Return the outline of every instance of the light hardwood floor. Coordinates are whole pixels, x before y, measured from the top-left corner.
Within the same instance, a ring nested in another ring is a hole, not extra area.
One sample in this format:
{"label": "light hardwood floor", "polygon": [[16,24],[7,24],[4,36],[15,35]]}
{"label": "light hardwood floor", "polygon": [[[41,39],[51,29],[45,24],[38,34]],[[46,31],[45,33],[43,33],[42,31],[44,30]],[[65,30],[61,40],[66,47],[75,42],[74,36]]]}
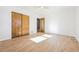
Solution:
{"label": "light hardwood floor", "polygon": [[11,39],[12,40],[0,41],[0,51],[3,52],[75,52],[79,51],[79,44],[74,37],[64,36],[62,35],[52,34],[52,38],[50,38],[46,40],[39,43],[36,43],[30,40],[30,38],[42,35],[44,33],[36,33],[38,34],[24,36]]}

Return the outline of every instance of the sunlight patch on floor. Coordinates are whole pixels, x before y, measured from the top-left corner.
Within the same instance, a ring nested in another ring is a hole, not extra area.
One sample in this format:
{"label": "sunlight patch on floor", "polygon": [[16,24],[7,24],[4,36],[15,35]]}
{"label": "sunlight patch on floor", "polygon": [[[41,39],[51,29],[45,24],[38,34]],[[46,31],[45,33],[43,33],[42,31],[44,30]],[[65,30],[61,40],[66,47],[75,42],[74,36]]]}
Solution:
{"label": "sunlight patch on floor", "polygon": [[33,41],[37,43],[38,43],[47,39],[47,38],[40,36],[37,37],[29,39]]}
{"label": "sunlight patch on floor", "polygon": [[52,35],[45,34],[40,36],[39,36],[29,39],[36,43],[42,42],[43,41],[47,39],[52,37]]}
{"label": "sunlight patch on floor", "polygon": [[52,36],[53,35],[45,34],[41,36],[44,36],[42,37],[51,38]]}

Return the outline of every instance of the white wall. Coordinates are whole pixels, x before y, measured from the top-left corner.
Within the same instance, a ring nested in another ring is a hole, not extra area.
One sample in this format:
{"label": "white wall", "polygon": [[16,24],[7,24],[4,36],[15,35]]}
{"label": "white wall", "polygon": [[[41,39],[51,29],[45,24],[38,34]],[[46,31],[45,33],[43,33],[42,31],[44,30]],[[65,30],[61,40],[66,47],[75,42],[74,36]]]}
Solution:
{"label": "white wall", "polygon": [[[57,6],[59,7],[54,6],[56,7],[52,6],[54,7],[49,7],[48,11],[47,9],[43,10],[43,13],[42,11],[43,14],[40,14],[39,12],[39,14],[41,17],[45,17],[46,20],[44,21],[46,21],[45,28],[46,31],[44,32],[49,33],[55,33],[65,35],[74,36],[75,34],[75,24],[74,26],[75,19],[74,21],[75,17],[75,8],[73,7],[68,7],[64,6],[66,7],[61,6],[63,7]],[[41,12],[41,11],[40,10],[40,12]],[[43,16],[41,16],[41,15],[42,15]]]}
{"label": "white wall", "polygon": [[75,22],[76,20],[76,25],[75,28],[76,26],[76,31],[75,35],[78,41],[79,41],[79,7],[76,7],[76,17]]}
{"label": "white wall", "polygon": [[35,13],[32,13],[34,12],[26,7],[0,7],[0,40],[4,40],[11,39],[11,29],[12,31],[11,27],[11,23],[12,25],[11,20],[12,22],[11,15],[12,10],[13,11],[27,15],[31,16],[30,17],[30,25],[29,23],[30,27],[29,26],[30,32],[29,30],[30,34],[35,33],[36,33],[36,21],[37,15],[36,17]]}
{"label": "white wall", "polygon": [[10,22],[11,20],[7,18],[6,14],[7,15],[10,15],[6,13],[8,12],[2,7],[0,7],[1,11],[0,9],[0,40],[2,40],[9,39],[11,35],[10,32]]}

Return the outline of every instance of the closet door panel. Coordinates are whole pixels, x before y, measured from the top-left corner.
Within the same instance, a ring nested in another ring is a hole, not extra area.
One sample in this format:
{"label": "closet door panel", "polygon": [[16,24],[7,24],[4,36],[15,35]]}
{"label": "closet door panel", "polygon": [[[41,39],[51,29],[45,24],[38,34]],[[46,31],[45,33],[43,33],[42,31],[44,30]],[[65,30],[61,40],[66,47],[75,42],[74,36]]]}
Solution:
{"label": "closet door panel", "polygon": [[12,36],[14,37],[22,35],[21,34],[21,14],[15,13],[13,11],[12,16]]}
{"label": "closet door panel", "polygon": [[16,26],[15,15],[16,14],[12,13],[12,37],[15,37],[16,35]]}
{"label": "closet door panel", "polygon": [[21,14],[17,14],[16,17],[17,15],[16,24],[16,36],[20,36],[21,34]]}
{"label": "closet door panel", "polygon": [[23,15],[22,16],[22,35],[29,34],[29,16]]}

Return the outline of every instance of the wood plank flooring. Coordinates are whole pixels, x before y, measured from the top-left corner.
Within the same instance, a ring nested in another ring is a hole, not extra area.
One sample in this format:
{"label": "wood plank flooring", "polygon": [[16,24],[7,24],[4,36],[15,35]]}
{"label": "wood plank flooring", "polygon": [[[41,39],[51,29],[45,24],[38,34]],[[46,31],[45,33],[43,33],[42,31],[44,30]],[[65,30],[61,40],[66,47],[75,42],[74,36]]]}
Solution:
{"label": "wood plank flooring", "polygon": [[38,34],[29,35],[20,37],[14,38],[10,40],[2,41],[0,41],[0,52],[75,52],[79,51],[79,44],[74,37],[64,36],[62,35],[52,34],[52,38],[50,38],[46,40],[39,43],[36,43],[30,40],[32,37],[36,37],[41,35],[45,33],[36,33]]}

